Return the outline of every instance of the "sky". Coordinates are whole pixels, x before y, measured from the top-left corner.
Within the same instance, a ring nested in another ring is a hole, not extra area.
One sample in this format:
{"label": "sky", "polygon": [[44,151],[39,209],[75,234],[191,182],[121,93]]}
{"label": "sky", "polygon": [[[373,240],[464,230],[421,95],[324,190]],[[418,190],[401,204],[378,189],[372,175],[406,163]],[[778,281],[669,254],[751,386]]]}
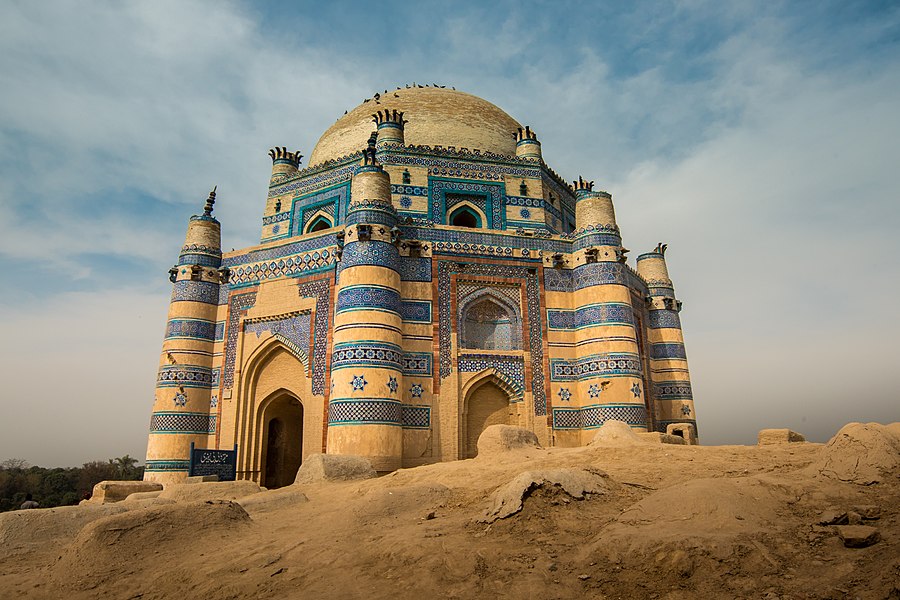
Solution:
{"label": "sky", "polygon": [[0,2],[0,265],[5,277],[0,302],[0,460],[16,457],[44,466],[69,466],[126,454],[143,459],[170,290],[166,271],[177,259],[189,216],[200,211],[209,189],[218,184],[217,210],[226,250],[254,245],[257,241],[271,167],[268,148],[283,145],[309,155],[318,138],[338,117],[377,91],[416,82],[444,84],[485,98],[537,132],[548,164],[568,180],[583,176],[613,194],[624,243],[634,256],[666,241],[670,274],[684,303],[682,320],[703,444],[754,443],[759,428],[787,427],[824,442],[848,421],[900,421],[899,326],[892,308],[900,294],[900,5],[890,2],[579,2],[518,0],[513,2],[228,2],[222,1]]}

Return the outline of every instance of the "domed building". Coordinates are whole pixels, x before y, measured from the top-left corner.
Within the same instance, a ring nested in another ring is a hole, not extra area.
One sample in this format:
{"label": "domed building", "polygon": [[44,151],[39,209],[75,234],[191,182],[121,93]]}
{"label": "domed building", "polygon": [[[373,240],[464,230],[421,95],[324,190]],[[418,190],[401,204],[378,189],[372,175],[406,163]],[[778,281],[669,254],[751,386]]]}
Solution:
{"label": "domed building", "polygon": [[300,169],[301,155],[284,147],[270,150],[273,166],[258,246],[222,254],[212,192],[203,213],[190,218],[186,240],[170,278],[174,284],[152,414],[145,477],[168,484],[188,476],[194,449],[236,450],[235,476],[275,488],[290,483],[305,457],[317,452],[363,455],[380,471],[476,456],[478,435],[490,424],[510,424],[532,430],[544,446],[584,446],[606,419],[625,421],[637,432],[673,432],[696,442],[696,422],[677,302],[666,268],[664,245],[637,257],[636,270],[628,266],[610,194],[581,179],[570,185],[545,163],[536,133],[484,99],[446,88],[412,86],[374,96],[341,118],[325,132],[312,151],[308,167]]}

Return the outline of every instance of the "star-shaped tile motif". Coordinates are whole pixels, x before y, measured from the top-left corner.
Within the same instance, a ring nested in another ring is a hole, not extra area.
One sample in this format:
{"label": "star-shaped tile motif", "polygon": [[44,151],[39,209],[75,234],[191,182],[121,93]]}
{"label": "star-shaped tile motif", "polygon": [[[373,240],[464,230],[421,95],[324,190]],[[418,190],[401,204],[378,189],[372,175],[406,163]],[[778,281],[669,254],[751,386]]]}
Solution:
{"label": "star-shaped tile motif", "polygon": [[421,384],[416,383],[411,386],[410,391],[412,397],[418,398],[422,397],[423,392],[423,388]]}
{"label": "star-shaped tile motif", "polygon": [[691,409],[687,404],[683,404],[681,408],[682,415],[687,416],[688,416],[692,413]]}
{"label": "star-shaped tile motif", "polygon": [[633,394],[635,398],[640,397],[641,397],[642,391],[641,393],[641,388],[639,383],[634,383],[631,389],[631,391]]}
{"label": "star-shaped tile motif", "polygon": [[595,398],[600,397],[602,390],[600,384],[590,384],[588,390],[590,398]]}
{"label": "star-shaped tile motif", "polygon": [[571,397],[571,392],[568,388],[563,388],[559,390],[558,394],[561,400],[564,401],[569,401]]}
{"label": "star-shaped tile motif", "polygon": [[187,397],[183,392],[179,392],[175,394],[173,399],[175,406],[185,407],[187,401]]}
{"label": "star-shaped tile motif", "polygon": [[397,390],[399,385],[397,381],[397,377],[389,376],[389,380],[387,384],[388,388],[390,389],[391,393],[396,393]]}
{"label": "star-shaped tile motif", "polygon": [[353,377],[351,384],[354,391],[360,391],[364,389],[368,382],[366,380],[363,375],[359,375]]}
{"label": "star-shaped tile motif", "polygon": [[216,395],[211,396],[210,405],[213,408],[217,407],[218,399]]}

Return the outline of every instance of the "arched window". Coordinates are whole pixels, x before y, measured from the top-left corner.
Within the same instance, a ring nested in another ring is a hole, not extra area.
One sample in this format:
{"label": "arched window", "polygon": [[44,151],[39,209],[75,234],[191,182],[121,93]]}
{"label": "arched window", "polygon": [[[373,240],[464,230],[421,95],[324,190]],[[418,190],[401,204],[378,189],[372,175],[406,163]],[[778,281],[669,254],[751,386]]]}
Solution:
{"label": "arched window", "polygon": [[480,216],[470,208],[465,206],[462,206],[451,213],[451,214],[448,220],[449,224],[453,226],[473,228],[478,228],[482,227]]}
{"label": "arched window", "polygon": [[325,216],[319,215],[312,220],[308,225],[306,231],[308,233],[320,231],[328,229],[333,226],[332,222],[327,218]]}
{"label": "arched window", "polygon": [[469,306],[465,307],[462,317],[462,336],[461,347],[471,349],[508,350],[521,349],[521,324],[514,310],[490,295],[473,301]]}

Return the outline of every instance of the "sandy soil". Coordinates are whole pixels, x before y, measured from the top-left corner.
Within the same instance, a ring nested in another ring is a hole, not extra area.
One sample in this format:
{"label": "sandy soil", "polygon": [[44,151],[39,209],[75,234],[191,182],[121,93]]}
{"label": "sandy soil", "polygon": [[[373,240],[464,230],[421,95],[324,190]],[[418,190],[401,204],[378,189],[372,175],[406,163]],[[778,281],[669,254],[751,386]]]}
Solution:
{"label": "sandy soil", "polygon": [[[479,456],[475,459],[403,470],[376,479],[306,483],[240,497],[253,486],[229,490],[229,484],[194,484],[199,491],[93,507],[23,511],[0,515],[0,598],[368,598],[791,598],[900,598],[900,425],[850,424],[828,444],[796,443],[766,446],[682,446],[610,439],[578,450],[528,448]],[[880,540],[864,548],[847,548],[832,521],[875,527]]]}

